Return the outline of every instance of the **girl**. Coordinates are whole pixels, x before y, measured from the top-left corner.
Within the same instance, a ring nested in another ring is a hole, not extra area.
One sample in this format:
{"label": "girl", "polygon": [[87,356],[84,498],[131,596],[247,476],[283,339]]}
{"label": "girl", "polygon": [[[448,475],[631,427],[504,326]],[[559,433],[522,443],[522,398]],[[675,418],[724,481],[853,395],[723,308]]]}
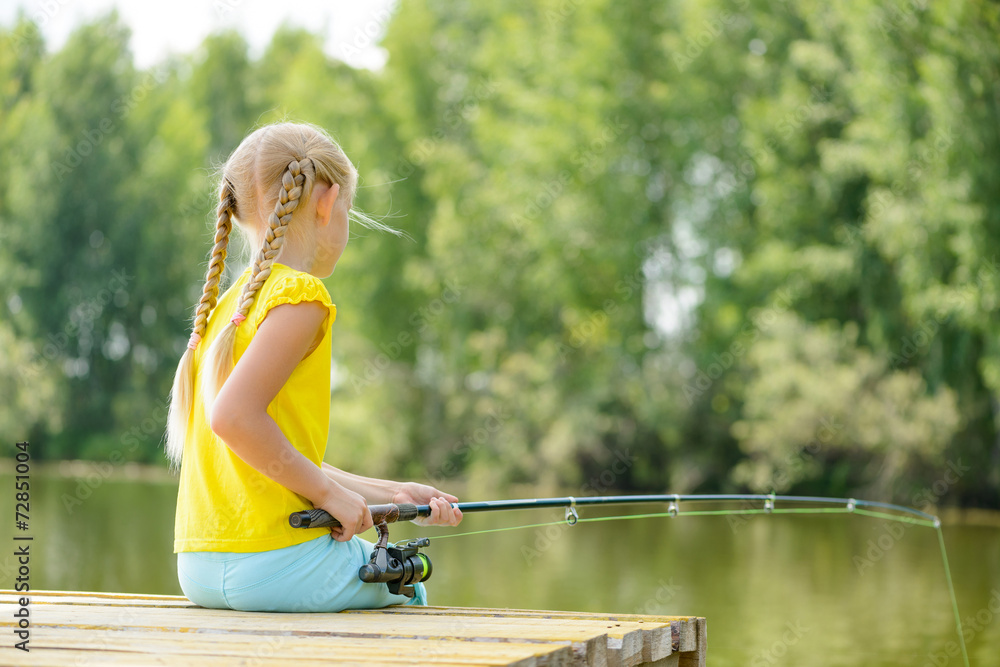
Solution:
{"label": "girl", "polygon": [[[310,125],[285,123],[260,128],[243,141],[222,168],[214,247],[189,342],[175,375],[167,427],[167,454],[181,468],[175,529],[179,581],[185,596],[200,606],[262,611],[338,611],[350,608],[376,608],[397,603],[427,604],[422,583],[413,599],[388,593],[386,584],[362,584],[356,572],[368,559],[373,545],[355,536],[373,526],[367,504],[400,503],[429,504],[433,512],[424,524],[457,525],[463,515],[450,504],[458,499],[429,486],[361,477],[323,463],[328,434],[331,358],[330,326],[337,312],[321,279],[331,274],[348,241],[348,220],[357,182],[357,171],[338,145],[326,133]],[[234,220],[260,251],[252,264],[219,299],[219,288]],[[292,529],[287,516],[311,504],[328,512],[343,524],[328,535],[326,529]],[[379,223],[358,215],[366,225],[383,228]]]}

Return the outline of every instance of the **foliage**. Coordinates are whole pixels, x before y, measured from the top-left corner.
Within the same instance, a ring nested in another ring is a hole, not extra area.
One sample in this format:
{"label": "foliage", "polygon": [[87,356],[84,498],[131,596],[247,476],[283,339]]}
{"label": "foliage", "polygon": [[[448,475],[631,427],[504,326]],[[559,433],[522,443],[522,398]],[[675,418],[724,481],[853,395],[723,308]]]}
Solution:
{"label": "foliage", "polygon": [[850,488],[866,489],[876,498],[903,491],[897,484],[922,463],[941,464],[941,454],[958,427],[959,414],[954,392],[945,387],[929,397],[926,384],[915,370],[891,370],[884,359],[857,345],[858,327],[819,323],[808,325],[789,313],[778,314],[746,356],[749,373],[742,419],[732,429],[749,458],[738,465],[733,476],[757,492],[785,491],[808,477],[834,477],[840,468]]}
{"label": "foliage", "polygon": [[608,489],[694,491],[743,489],[851,493],[909,501],[941,479],[946,461],[972,468],[936,501],[1000,506],[998,297],[1000,108],[990,82],[1000,78],[999,9],[981,1],[945,6],[763,2],[759,0],[613,3],[606,0],[439,4],[416,0],[399,4],[382,43],[390,57],[383,71],[355,70],[325,54],[320,36],[284,27],[256,59],[238,32],[211,34],[196,51],[140,72],[131,62],[128,31],[115,13],[78,28],[59,51],[48,52],[36,26],[24,17],[0,33],[0,213],[1,244],[0,421],[9,440],[31,437],[39,456],[158,461],[167,391],[204,271],[209,247],[214,167],[258,124],[285,117],[317,123],[333,132],[362,172],[359,207],[406,231],[408,241],[357,233],[328,285],[338,307],[329,460],[363,473],[469,480],[478,490],[525,482],[595,493]]}

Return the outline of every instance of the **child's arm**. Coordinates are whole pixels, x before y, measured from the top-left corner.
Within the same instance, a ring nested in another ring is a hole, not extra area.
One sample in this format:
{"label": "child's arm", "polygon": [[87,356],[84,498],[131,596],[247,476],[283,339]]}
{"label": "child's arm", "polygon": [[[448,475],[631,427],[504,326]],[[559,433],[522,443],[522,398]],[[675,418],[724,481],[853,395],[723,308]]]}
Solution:
{"label": "child's arm", "polygon": [[343,527],[331,530],[335,538],[343,542],[373,526],[372,519],[364,497],[332,479],[293,447],[266,409],[321,333],[321,325],[329,313],[324,306],[315,302],[304,302],[299,304],[284,304],[271,309],[216,398],[211,414],[211,428],[241,459],[261,473],[312,502],[314,506],[325,510],[340,521]]}
{"label": "child's arm", "polygon": [[384,504],[392,502],[393,495],[398,491],[400,484],[392,481],[366,477],[346,472],[323,461],[322,470],[326,475],[346,488],[350,489],[363,496],[369,504]]}
{"label": "child's arm", "polygon": [[371,504],[398,503],[411,503],[421,505],[428,504],[431,508],[431,516],[415,522],[421,525],[458,525],[462,518],[462,512],[450,505],[459,499],[430,486],[410,482],[403,483],[366,477],[344,471],[324,462],[322,466],[324,472],[339,484],[360,494]]}

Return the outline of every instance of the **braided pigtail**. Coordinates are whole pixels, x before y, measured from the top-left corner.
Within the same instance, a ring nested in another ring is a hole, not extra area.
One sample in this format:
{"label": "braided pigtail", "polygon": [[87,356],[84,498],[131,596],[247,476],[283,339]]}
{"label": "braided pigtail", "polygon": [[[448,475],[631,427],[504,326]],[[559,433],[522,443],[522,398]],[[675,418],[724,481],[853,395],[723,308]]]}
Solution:
{"label": "braided pigtail", "polygon": [[268,219],[268,226],[261,249],[254,263],[250,278],[240,294],[237,307],[231,320],[217,337],[208,351],[203,368],[202,378],[206,409],[210,414],[211,406],[233,369],[233,356],[237,328],[247,317],[257,294],[271,273],[272,265],[279,255],[284,241],[285,233],[300,199],[308,197],[314,175],[314,169],[311,159],[291,160],[282,176],[278,199]]}
{"label": "braided pigtail", "polygon": [[197,307],[190,338],[186,349],[179,362],[172,387],[167,421],[166,454],[175,467],[181,462],[186,434],[193,404],[194,393],[194,374],[193,359],[195,351],[206,331],[209,317],[217,304],[220,288],[220,284],[228,249],[229,238],[233,224],[233,213],[236,204],[232,184],[224,177],[220,189],[220,200],[217,210],[217,219],[214,243],[201,298]]}

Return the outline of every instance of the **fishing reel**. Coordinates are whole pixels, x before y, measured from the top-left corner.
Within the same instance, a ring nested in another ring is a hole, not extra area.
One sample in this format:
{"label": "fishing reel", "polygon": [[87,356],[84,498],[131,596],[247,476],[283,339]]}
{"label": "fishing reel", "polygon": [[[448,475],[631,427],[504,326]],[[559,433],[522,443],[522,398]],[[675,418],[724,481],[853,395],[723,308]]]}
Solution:
{"label": "fishing reel", "polygon": [[[426,581],[432,573],[432,566],[428,557],[418,550],[429,545],[429,538],[420,538],[389,546],[388,541],[388,523],[412,519],[429,515],[430,509],[425,505],[422,509],[412,504],[396,504],[374,505],[369,508],[379,537],[368,563],[359,569],[358,576],[364,583],[387,583],[389,592],[411,598],[415,596],[414,583]],[[324,510],[312,509],[292,513],[289,517],[289,524],[294,528],[339,527],[341,523]]]}
{"label": "fishing reel", "polygon": [[390,546],[388,542],[388,526],[384,522],[376,525],[379,537],[368,563],[359,569],[358,576],[364,583],[386,583],[390,593],[403,595],[411,599],[415,594],[414,583],[426,581],[432,574],[432,565],[430,559],[424,554],[419,552],[420,548],[429,546],[429,538],[418,538]]}

